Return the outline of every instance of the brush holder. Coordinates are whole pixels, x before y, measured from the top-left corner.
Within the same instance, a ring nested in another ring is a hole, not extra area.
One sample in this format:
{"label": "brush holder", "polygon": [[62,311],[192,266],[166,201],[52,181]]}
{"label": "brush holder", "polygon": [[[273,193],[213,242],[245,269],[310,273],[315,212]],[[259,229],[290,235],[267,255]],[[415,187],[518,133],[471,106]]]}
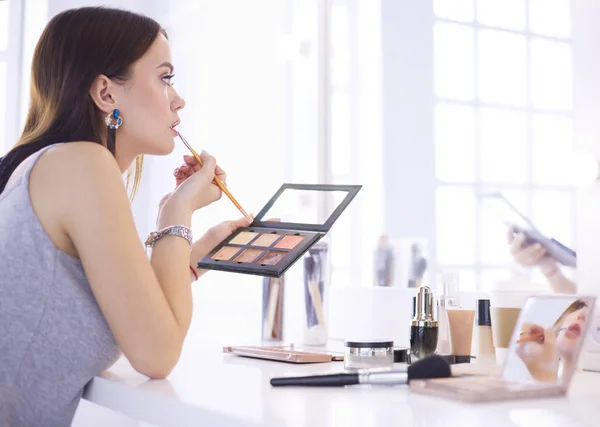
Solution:
{"label": "brush holder", "polygon": [[329,246],[326,240],[322,240],[309,249],[304,257],[304,289],[305,303],[306,327],[303,340],[305,345],[327,345],[328,335],[326,322],[325,303],[325,297],[329,277],[328,258]]}

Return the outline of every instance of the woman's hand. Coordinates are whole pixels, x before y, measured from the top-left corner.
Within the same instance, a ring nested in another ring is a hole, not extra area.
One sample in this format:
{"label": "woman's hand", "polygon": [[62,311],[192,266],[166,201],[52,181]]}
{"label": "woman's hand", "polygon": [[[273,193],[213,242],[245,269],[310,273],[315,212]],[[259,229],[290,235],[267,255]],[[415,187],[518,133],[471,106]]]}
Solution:
{"label": "woman's hand", "polygon": [[222,192],[214,182],[215,175],[219,177],[222,182],[226,183],[226,174],[221,168],[217,166],[215,158],[204,152],[201,155],[202,165],[201,167],[195,157],[188,155],[184,155],[184,163],[174,171],[175,181],[175,190],[163,197],[159,205],[161,210],[167,204],[171,204],[175,203],[191,212],[208,205],[221,198]]}
{"label": "woman's hand", "polygon": [[225,221],[220,223],[212,227],[199,239],[193,244],[190,256],[190,264],[195,270],[198,277],[199,277],[207,271],[196,267],[198,260],[203,258],[215,247],[238,229],[242,227],[248,227],[250,224],[246,218],[243,217],[237,220]]}
{"label": "woman's hand", "polygon": [[548,277],[557,271],[558,269],[557,263],[554,258],[548,255],[546,249],[538,243],[530,244],[526,244],[526,237],[522,232],[514,235],[512,226],[508,229],[507,237],[510,252],[516,262],[525,267],[539,266],[541,272]]}
{"label": "woman's hand", "polygon": [[214,248],[225,239],[232,234],[238,229],[242,227],[246,227],[250,225],[250,223],[246,218],[242,217],[242,218],[235,220],[224,221],[210,228],[201,238],[203,246],[207,248],[206,254],[207,253]]}
{"label": "woman's hand", "polygon": [[[192,247],[191,259],[190,264],[195,267],[198,260],[202,259],[205,256],[219,244],[233,233],[240,228],[249,226],[251,224],[243,217],[237,220],[225,221],[220,223],[210,228]],[[196,268],[196,273],[200,276],[206,272],[206,270]],[[276,222],[280,221],[279,217],[266,220],[270,222]],[[253,214],[249,215],[254,218]]]}
{"label": "woman's hand", "polygon": [[554,382],[557,380],[558,368],[558,356],[556,344],[556,336],[552,327],[544,329],[542,326],[531,323],[523,323],[518,337],[515,351],[518,357],[523,361],[533,378],[539,381],[546,382]]}

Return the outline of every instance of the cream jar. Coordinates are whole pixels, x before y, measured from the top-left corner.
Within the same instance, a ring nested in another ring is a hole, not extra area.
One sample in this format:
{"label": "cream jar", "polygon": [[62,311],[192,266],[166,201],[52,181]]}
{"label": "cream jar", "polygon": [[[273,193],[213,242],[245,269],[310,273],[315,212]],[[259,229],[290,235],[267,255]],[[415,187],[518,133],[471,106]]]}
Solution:
{"label": "cream jar", "polygon": [[375,340],[371,341],[345,341],[344,365],[345,369],[352,371],[367,369],[392,369],[394,361],[394,352],[393,341],[387,340]]}

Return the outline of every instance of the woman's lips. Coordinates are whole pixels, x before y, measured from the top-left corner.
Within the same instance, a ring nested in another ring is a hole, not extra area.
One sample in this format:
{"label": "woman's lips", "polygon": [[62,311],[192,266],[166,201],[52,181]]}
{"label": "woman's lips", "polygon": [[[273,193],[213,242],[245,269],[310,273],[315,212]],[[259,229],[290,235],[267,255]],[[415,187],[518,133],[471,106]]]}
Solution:
{"label": "woman's lips", "polygon": [[571,337],[579,337],[581,334],[581,327],[579,323],[575,323],[570,325],[567,329],[565,334]]}
{"label": "woman's lips", "polygon": [[180,124],[180,123],[179,119],[178,121],[174,122],[170,127],[175,136],[179,135],[178,134],[178,131],[174,128]]}

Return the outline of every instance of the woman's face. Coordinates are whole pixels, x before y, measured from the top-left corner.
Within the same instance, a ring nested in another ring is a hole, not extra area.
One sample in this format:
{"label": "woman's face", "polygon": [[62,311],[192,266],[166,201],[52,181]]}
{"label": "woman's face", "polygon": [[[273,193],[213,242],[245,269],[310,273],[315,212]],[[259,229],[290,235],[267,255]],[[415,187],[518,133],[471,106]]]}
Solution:
{"label": "woman's face", "polygon": [[564,319],[557,337],[557,345],[559,352],[562,357],[568,357],[572,356],[575,350],[582,332],[588,311],[588,307],[584,307],[567,315]]}
{"label": "woman's face", "polygon": [[[137,61],[133,64],[130,79],[123,86],[123,92],[119,99],[118,107],[124,123],[117,131],[117,152],[129,156],[134,157],[140,154],[151,154],[160,155],[172,152],[174,145],[174,139],[176,132],[173,128],[179,121],[178,110],[185,106],[185,102],[178,94],[172,85],[173,69],[169,41],[160,33],[147,52]],[[119,145],[120,136],[127,144]]]}

